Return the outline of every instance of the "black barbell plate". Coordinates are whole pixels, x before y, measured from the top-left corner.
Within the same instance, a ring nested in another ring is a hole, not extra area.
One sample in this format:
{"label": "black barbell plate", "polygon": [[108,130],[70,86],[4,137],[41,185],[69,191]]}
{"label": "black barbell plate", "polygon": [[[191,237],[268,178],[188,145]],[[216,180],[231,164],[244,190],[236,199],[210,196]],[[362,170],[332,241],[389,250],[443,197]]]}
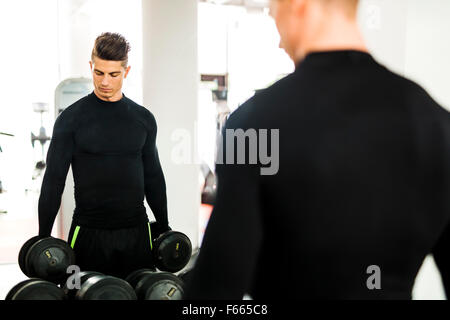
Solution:
{"label": "black barbell plate", "polygon": [[148,277],[150,276],[159,273],[156,271],[152,271],[149,270],[141,272],[139,275],[136,275],[134,281],[133,280],[134,285],[134,289],[136,293],[138,299],[141,300],[145,299],[145,292],[147,288],[148,287],[144,287],[145,282],[146,282]]}
{"label": "black barbell plate", "polygon": [[52,237],[48,237],[40,240],[33,244],[29,249],[25,257],[25,265],[30,277],[36,277],[59,284],[63,283],[68,276],[67,271],[68,266],[75,264],[75,255],[72,249],[66,241]]}
{"label": "black barbell plate", "polygon": [[145,300],[183,300],[184,291],[182,287],[171,280],[161,280],[154,283],[151,289],[146,292]]}
{"label": "black barbell plate", "polygon": [[173,274],[166,272],[154,272],[156,273],[148,274],[144,275],[141,280],[137,284],[135,289],[138,299],[143,300],[181,300],[183,296],[184,292],[184,285],[183,281]]}
{"label": "black barbell plate", "polygon": [[126,277],[125,281],[127,281],[131,286],[134,289],[139,281],[142,277],[143,275],[153,273],[157,271],[154,269],[150,269],[146,268],[144,269],[140,269],[133,272]]}
{"label": "black barbell plate", "polygon": [[25,258],[28,251],[31,246],[41,238],[40,236],[35,236],[31,238],[24,243],[19,252],[18,259],[19,266],[21,270],[25,275],[30,276],[28,271],[26,267]]}
{"label": "black barbell plate", "polygon": [[[80,279],[80,289],[84,282],[91,277],[98,275],[102,275],[102,273],[94,271],[83,271],[79,273],[78,276]],[[69,299],[75,299],[75,296],[78,290],[77,288],[71,289],[68,288],[67,282],[66,282],[63,288],[63,290]]]}
{"label": "black barbell plate", "polygon": [[192,254],[192,244],[188,237],[183,233],[175,231],[168,231],[161,235],[156,241],[154,247],[154,252],[155,264],[158,269],[162,271],[177,272],[181,270],[186,266],[190,259]]}
{"label": "black barbell plate", "polygon": [[36,279],[28,279],[26,280],[21,282],[17,284],[12,288],[10,289],[5,298],[5,300],[13,300],[13,298],[20,289],[24,286],[30,283],[32,283],[36,281]]}
{"label": "black barbell plate", "polygon": [[122,279],[110,276],[104,275],[94,275],[96,276],[89,277],[83,284],[80,290],[76,293],[75,298],[78,300],[136,300],[137,298],[135,292],[129,283]]}
{"label": "black barbell plate", "polygon": [[5,300],[65,300],[66,296],[63,290],[55,284],[51,282],[36,278],[32,278],[21,282],[13,287],[8,293]]}

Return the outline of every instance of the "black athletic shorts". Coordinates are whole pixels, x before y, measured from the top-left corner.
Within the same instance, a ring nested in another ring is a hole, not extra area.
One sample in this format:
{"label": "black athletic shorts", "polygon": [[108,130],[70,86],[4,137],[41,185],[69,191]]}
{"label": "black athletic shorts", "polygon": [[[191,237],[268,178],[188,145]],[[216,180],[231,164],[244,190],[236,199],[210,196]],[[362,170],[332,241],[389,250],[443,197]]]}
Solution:
{"label": "black athletic shorts", "polygon": [[108,275],[118,277],[123,279],[133,271],[144,268],[154,268],[154,264],[152,256],[152,246],[150,225],[147,221],[135,227],[119,229],[99,229],[80,226],[72,223],[69,234],[68,241],[75,253],[76,263],[82,271],[96,271]]}

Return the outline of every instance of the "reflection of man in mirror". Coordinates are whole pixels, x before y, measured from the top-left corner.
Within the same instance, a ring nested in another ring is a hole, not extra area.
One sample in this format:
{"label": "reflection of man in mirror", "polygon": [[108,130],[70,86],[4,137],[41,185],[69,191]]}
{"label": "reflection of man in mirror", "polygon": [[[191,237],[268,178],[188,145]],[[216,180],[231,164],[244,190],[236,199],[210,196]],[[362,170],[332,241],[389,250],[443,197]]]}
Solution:
{"label": "reflection of man in mirror", "polygon": [[[215,205],[204,236],[200,252],[186,289],[185,299],[242,299],[245,293],[259,300],[322,299],[411,299],[414,281],[426,255],[433,253],[448,295],[450,288],[450,114],[433,100],[419,85],[392,72],[377,62],[367,50],[357,23],[357,0],[270,0],[270,11],[280,34],[281,46],[296,64],[294,72],[256,95],[231,114],[223,130],[279,129],[279,172],[268,177],[260,174],[261,162],[257,165],[222,164],[216,166],[218,184]],[[223,134],[223,145],[227,147],[228,137]],[[367,270],[374,273],[368,277]]]}
{"label": "reflection of man in mirror", "polygon": [[78,264],[82,270],[92,270],[123,277],[135,270],[153,266],[151,251],[150,227],[144,204],[145,197],[157,221],[155,233],[169,230],[165,180],[159,159],[156,145],[157,125],[155,118],[150,111],[134,102],[122,93],[122,85],[130,70],[128,62],[129,43],[120,34],[104,33],[96,39],[90,63],[95,91],[65,109],[56,120],[47,156],[47,167],[43,180],[39,203],[39,236],[50,236],[53,224],[59,208],[69,166],[72,165],[76,206],[69,235],[69,241],[75,252]]}

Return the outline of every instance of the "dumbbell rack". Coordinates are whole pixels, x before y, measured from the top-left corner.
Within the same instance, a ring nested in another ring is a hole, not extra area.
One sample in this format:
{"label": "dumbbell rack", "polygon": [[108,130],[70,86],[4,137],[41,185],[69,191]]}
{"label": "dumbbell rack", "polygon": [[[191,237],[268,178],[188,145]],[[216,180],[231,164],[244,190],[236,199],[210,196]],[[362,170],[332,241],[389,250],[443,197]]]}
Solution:
{"label": "dumbbell rack", "polygon": [[[96,272],[79,272],[81,286],[69,289],[70,276],[64,273],[64,281],[58,281],[59,277],[49,278],[39,265],[38,260],[43,258],[44,264],[49,261],[49,266],[52,267],[51,255],[56,253],[44,242],[57,243],[60,247],[64,242],[68,251],[71,247],[62,240],[49,237],[44,241],[39,237],[33,237],[24,244],[19,255],[19,264],[22,270],[30,279],[23,281],[12,288],[5,299],[10,300],[26,300],[30,299],[37,300],[43,299],[58,300],[70,299],[83,300],[99,299],[108,300],[133,300],[137,299],[158,300],[166,300],[181,299],[183,292],[183,288],[186,275],[192,270],[200,250],[194,250],[187,264],[180,270],[173,273],[156,269],[148,269],[141,274],[140,281],[133,280],[133,284],[125,280]],[[73,264],[74,260],[70,258],[68,264]],[[57,263],[65,259],[58,259],[53,263]]]}

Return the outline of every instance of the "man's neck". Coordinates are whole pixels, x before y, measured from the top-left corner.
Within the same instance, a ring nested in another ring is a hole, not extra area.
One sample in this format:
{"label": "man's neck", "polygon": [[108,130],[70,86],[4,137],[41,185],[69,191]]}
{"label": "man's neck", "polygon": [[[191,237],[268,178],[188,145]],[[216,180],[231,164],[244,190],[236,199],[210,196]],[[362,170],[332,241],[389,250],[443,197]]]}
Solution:
{"label": "man's neck", "polygon": [[316,28],[312,28],[314,31],[307,36],[303,46],[299,47],[295,55],[295,63],[299,62],[305,58],[309,53],[323,51],[357,50],[358,51],[368,52],[368,50],[358,26],[357,22],[352,20],[343,20],[338,17],[335,20],[331,19],[320,26],[316,26]]}
{"label": "man's neck", "polygon": [[123,94],[122,91],[117,92],[114,96],[110,97],[107,97],[103,96],[97,92],[96,88],[93,93],[101,100],[108,102],[116,102],[122,99],[123,98]]}

